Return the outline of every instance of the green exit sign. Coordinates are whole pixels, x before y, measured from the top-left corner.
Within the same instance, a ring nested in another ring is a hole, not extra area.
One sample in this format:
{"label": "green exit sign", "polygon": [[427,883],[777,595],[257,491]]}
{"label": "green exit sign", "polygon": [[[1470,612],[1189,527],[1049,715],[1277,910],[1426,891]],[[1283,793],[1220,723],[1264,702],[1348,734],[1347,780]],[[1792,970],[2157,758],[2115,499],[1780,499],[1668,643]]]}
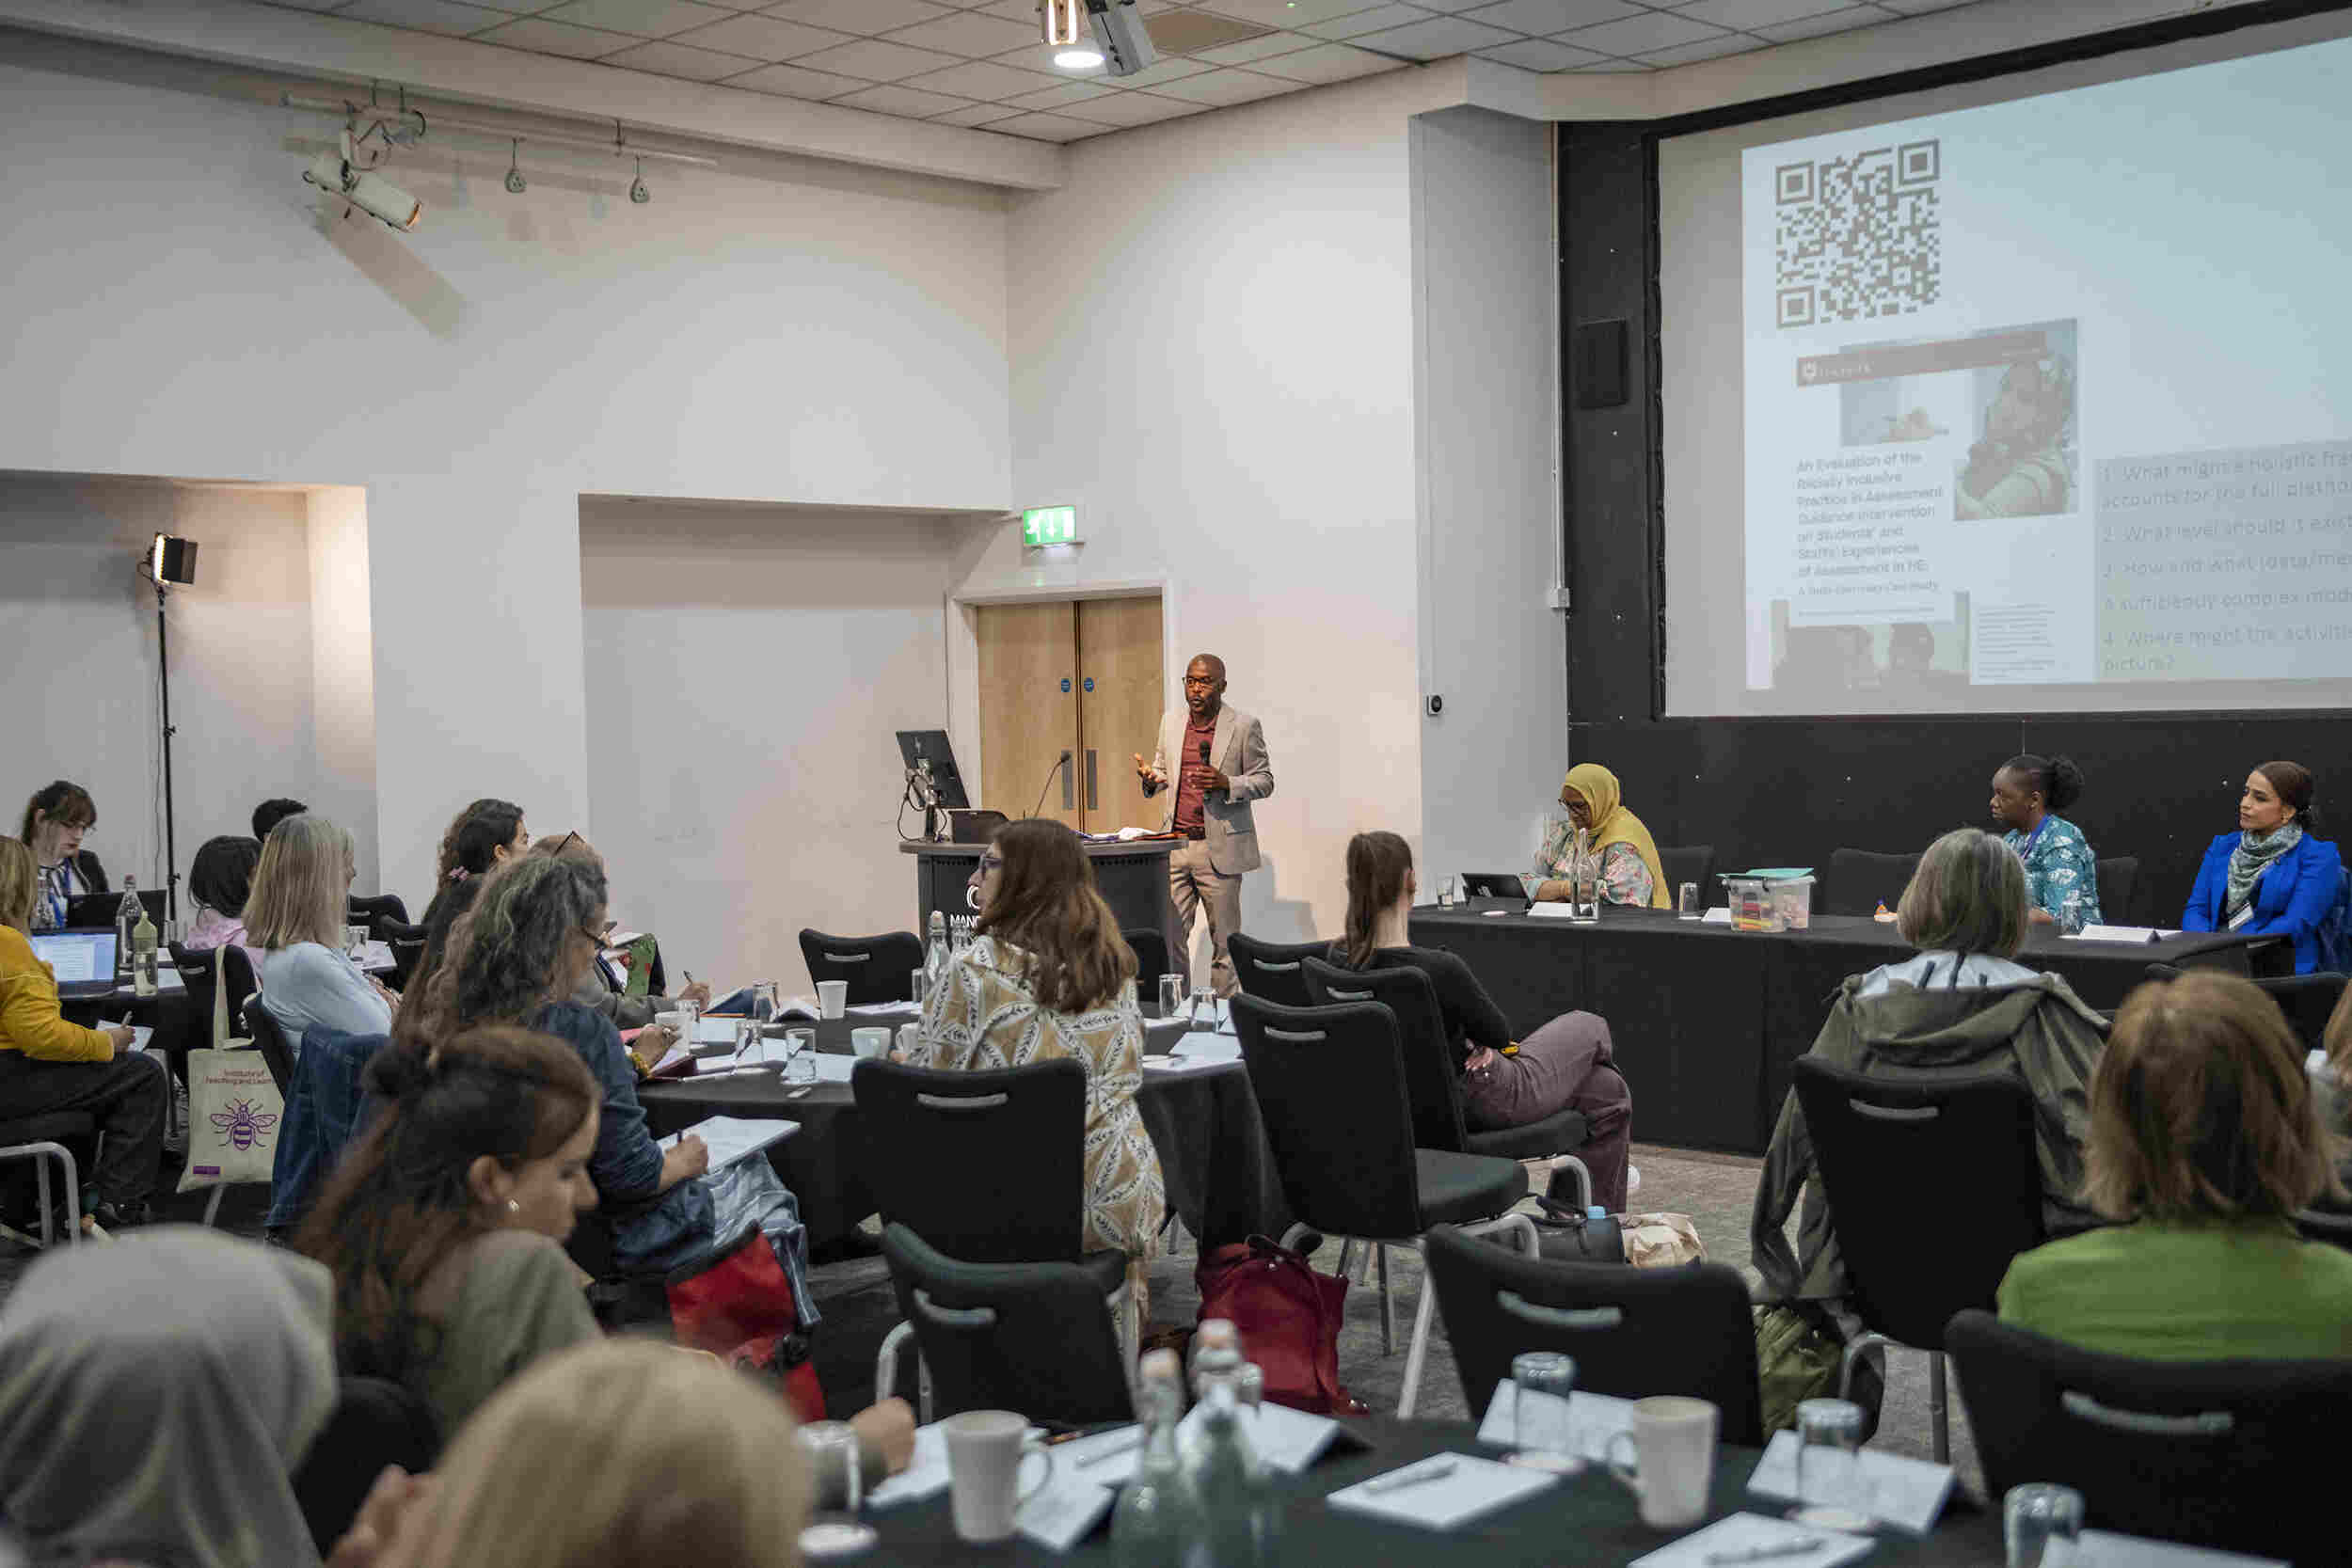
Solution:
{"label": "green exit sign", "polygon": [[1025,510],[1022,515],[1024,546],[1030,547],[1074,544],[1079,540],[1075,506],[1058,506]]}

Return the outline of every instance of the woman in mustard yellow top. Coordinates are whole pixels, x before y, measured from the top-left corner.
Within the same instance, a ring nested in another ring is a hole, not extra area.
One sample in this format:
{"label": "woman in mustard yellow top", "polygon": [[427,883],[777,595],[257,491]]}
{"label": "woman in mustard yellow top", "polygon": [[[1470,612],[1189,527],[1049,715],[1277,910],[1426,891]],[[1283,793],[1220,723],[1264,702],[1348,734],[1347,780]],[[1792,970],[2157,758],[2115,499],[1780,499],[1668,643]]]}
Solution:
{"label": "woman in mustard yellow top", "polygon": [[0,1120],[73,1110],[93,1115],[105,1134],[94,1177],[99,1200],[93,1213],[108,1228],[143,1222],[159,1163],[168,1090],[161,1061],[127,1052],[134,1035],[125,1025],[93,1030],[63,1019],[54,974],[32,952],[27,932],[38,893],[39,872],[32,851],[17,839],[0,839]]}

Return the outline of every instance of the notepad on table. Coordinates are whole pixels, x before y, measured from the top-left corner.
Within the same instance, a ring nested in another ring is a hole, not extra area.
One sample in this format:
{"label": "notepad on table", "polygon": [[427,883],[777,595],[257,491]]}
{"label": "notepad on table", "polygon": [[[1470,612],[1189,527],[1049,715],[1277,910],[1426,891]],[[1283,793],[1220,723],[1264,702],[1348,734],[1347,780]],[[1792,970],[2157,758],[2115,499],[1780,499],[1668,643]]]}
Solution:
{"label": "notepad on table", "polygon": [[[1757,1560],[1760,1568],[1832,1568],[1866,1555],[1876,1543],[1870,1537],[1828,1530],[1759,1514],[1743,1513],[1730,1515],[1633,1560],[1630,1568],[1705,1568],[1723,1561]],[[1807,1539],[1817,1544],[1810,1550],[1791,1551],[1787,1549]],[[1772,1554],[1759,1560],[1748,1556],[1759,1551]]]}
{"label": "notepad on table", "polygon": [[762,1150],[800,1131],[800,1124],[796,1121],[714,1117],[704,1120],[663,1141],[666,1148],[687,1135],[700,1136],[708,1150],[708,1169],[713,1171]]}
{"label": "notepad on table", "polygon": [[1559,1483],[1557,1475],[1463,1454],[1442,1454],[1420,1460],[1331,1494],[1327,1500],[1331,1507],[1402,1523],[1440,1529],[1452,1528],[1522,1500]]}

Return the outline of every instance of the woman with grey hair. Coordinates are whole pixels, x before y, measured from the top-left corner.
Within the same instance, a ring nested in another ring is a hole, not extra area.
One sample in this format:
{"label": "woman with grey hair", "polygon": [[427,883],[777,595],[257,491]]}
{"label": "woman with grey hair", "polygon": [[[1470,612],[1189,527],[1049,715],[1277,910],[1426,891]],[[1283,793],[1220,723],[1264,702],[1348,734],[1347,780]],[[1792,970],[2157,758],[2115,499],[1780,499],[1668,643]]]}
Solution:
{"label": "woman with grey hair", "polygon": [[[2090,1078],[2106,1039],[2106,1021],[2084,1004],[2061,976],[2036,973],[2012,961],[2029,928],[2026,883],[2021,862],[1999,839],[1974,828],[1946,833],[1929,847],[1899,905],[1897,931],[1916,949],[1912,958],[1845,980],[1810,1053],[1836,1067],[1899,1081],[2009,1073],[2022,1080],[2035,1096],[2045,1225],[2055,1235],[2096,1223],[2080,1200]],[[1751,1214],[1752,1257],[1769,1300],[1836,1301],[1848,1293],[1805,1122],[1793,1089],[1784,1101]],[[1804,1204],[1793,1253],[1783,1227],[1802,1196]]]}

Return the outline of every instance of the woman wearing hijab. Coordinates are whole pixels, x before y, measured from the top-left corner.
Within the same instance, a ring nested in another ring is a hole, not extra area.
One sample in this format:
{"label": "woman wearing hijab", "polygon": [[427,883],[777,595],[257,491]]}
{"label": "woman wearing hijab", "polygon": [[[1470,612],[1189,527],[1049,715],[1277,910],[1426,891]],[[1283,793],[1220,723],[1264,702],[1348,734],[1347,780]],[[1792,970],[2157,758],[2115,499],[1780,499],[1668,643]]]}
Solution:
{"label": "woman wearing hijab", "polygon": [[2297,974],[2330,966],[2322,962],[2322,941],[2342,935],[2336,927],[2345,872],[2334,844],[2312,836],[2314,781],[2309,770],[2291,761],[2265,762],[2248,775],[2238,807],[2239,832],[2217,836],[2207,848],[2183,917],[2183,929],[2196,931],[2236,930],[2250,936],[2283,936],[2293,941]]}
{"label": "woman wearing hijab", "polygon": [[1671,908],[1672,898],[1653,840],[1643,821],[1622,804],[1620,784],[1613,772],[1597,764],[1581,763],[1569,769],[1558,799],[1566,816],[1549,821],[1534,872],[1521,878],[1532,900],[1565,901],[1571,896],[1575,834],[1580,827],[1588,832],[1591,852],[1598,858],[1597,893],[1602,902],[1661,909]]}
{"label": "woman wearing hijab", "polygon": [[315,1568],[321,1560],[289,1480],[326,1424],[338,1394],[330,1335],[331,1288],[326,1269],[310,1260],[193,1227],[167,1227],[116,1241],[50,1251],[32,1265],[0,1308],[0,1513],[32,1548],[35,1560],[113,1560],[163,1568]]}

